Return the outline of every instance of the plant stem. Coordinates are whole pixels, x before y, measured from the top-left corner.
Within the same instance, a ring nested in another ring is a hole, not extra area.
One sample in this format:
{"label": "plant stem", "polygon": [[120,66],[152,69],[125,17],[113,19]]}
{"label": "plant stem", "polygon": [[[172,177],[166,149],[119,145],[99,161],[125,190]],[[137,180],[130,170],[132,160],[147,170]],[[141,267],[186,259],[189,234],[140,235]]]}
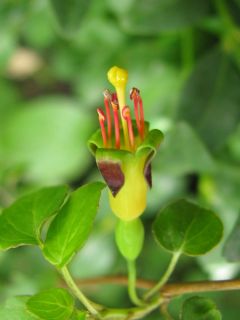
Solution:
{"label": "plant stem", "polygon": [[171,259],[167,269],[162,277],[157,284],[146,293],[144,299],[145,297],[145,300],[149,299],[149,298],[162,288],[162,287],[168,280],[174,270],[179,258],[181,254],[181,252],[177,252],[175,253],[174,253]]}
{"label": "plant stem", "polygon": [[[180,295],[192,293],[209,292],[231,291],[240,290],[240,280],[236,279],[234,280],[207,281],[175,283],[168,284],[164,285],[161,291],[163,297],[169,297],[169,298]],[[124,285],[124,286],[128,285],[128,278],[124,276],[103,276],[105,277],[100,277],[78,280],[77,279],[77,284],[84,286],[88,286],[95,285],[93,286],[104,284]],[[156,283],[156,282],[149,280],[142,279],[138,279],[136,282],[136,287],[143,289],[151,289]]]}
{"label": "plant stem", "polygon": [[127,261],[128,265],[128,290],[129,296],[131,300],[135,305],[139,306],[143,305],[143,303],[139,298],[136,291],[136,269],[135,260],[129,260]]}
{"label": "plant stem", "polygon": [[77,286],[72,277],[67,267],[65,266],[61,269],[61,273],[66,283],[72,292],[86,308],[92,315],[97,316],[99,315],[98,311],[96,307],[97,305],[88,299],[81,291]]}

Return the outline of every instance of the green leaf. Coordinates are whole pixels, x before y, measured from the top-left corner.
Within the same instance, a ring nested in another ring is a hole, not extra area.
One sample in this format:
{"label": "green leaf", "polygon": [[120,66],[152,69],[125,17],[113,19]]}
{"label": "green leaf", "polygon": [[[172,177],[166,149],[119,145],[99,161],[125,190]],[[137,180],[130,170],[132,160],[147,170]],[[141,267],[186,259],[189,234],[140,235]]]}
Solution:
{"label": "green leaf", "polygon": [[81,108],[74,100],[58,96],[39,98],[20,106],[4,124],[0,137],[0,141],[3,145],[3,157],[1,160],[6,163],[6,166],[20,166],[24,168],[24,179],[46,185],[46,183],[51,184],[61,181],[72,179],[83,172],[89,164],[90,155],[86,147],[86,141],[91,132],[92,124],[89,114]]}
{"label": "green leaf", "polygon": [[0,306],[0,319],[3,320],[36,320],[36,318],[28,313],[26,309],[26,301],[30,298],[28,297],[14,297],[9,299],[8,299],[3,306]]}
{"label": "green leaf", "polygon": [[36,245],[41,244],[41,230],[43,225],[46,220],[56,214],[56,213],[62,205],[68,193],[68,188],[65,186],[56,186],[54,187],[48,187],[22,197],[15,202],[9,207],[3,210],[0,216],[0,249],[7,249],[24,245]]}
{"label": "green leaf", "polygon": [[182,309],[181,320],[221,320],[222,318],[221,314],[219,310],[217,310],[216,306],[212,300],[202,297],[195,296],[188,299],[184,302]]}
{"label": "green leaf", "polygon": [[[183,174],[195,172],[208,172],[214,169],[214,162],[210,154],[205,146],[191,127],[187,123],[181,122],[173,126],[171,131],[166,134],[164,144],[162,145],[161,152],[158,157],[158,161],[155,162],[159,170],[169,173],[178,174]],[[177,154],[177,160],[175,159]]]}
{"label": "green leaf", "polygon": [[73,297],[69,293],[69,292],[64,289],[58,288],[54,288],[37,294],[32,297],[28,300],[26,305],[28,310],[33,314],[43,320],[68,320],[72,314],[74,309],[74,301]]}
{"label": "green leaf", "polygon": [[179,118],[188,121],[211,150],[216,150],[223,146],[229,136],[236,128],[240,119],[240,92],[238,84],[240,81],[240,74],[231,58],[219,50],[215,49],[202,59],[196,67],[193,73],[190,77],[183,92],[179,109]]}
{"label": "green leaf", "polygon": [[142,34],[154,34],[159,33],[162,31],[177,30],[194,25],[207,15],[209,8],[209,1],[187,0],[161,0],[163,1],[153,0],[148,1],[140,0],[131,1],[131,5],[126,6],[126,12],[121,12],[120,21],[125,29],[131,33]]}
{"label": "green leaf", "polygon": [[87,12],[90,4],[91,4],[91,0],[71,0],[67,1],[61,0],[50,0],[50,2],[58,22],[63,32],[68,34],[78,30],[82,22],[82,20]]}
{"label": "green leaf", "polygon": [[69,263],[75,253],[83,246],[89,235],[97,212],[101,191],[106,186],[102,183],[96,182],[81,187],[72,193],[67,203],[63,207],[51,224],[48,231],[44,247],[44,253],[46,258],[53,264],[62,267],[68,263]]}
{"label": "green leaf", "polygon": [[179,252],[188,255],[193,256],[205,254],[219,243],[223,234],[223,226],[221,220],[212,211],[202,208],[197,205],[185,200],[178,200],[162,210],[156,219],[153,225],[153,231],[157,241],[162,247],[171,252]]}
{"label": "green leaf", "polygon": [[224,246],[223,249],[223,254],[226,259],[231,262],[235,262],[240,261],[240,214],[239,217],[231,233],[226,241]]}

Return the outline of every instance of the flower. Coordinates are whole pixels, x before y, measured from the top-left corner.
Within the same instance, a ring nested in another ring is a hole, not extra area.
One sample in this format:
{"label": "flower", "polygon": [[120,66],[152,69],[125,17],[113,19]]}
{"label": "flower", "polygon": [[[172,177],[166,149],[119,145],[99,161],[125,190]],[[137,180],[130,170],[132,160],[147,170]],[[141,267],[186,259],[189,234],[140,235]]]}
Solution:
{"label": "flower", "polygon": [[144,116],[143,103],[141,97],[140,92],[137,88],[133,88],[130,93],[130,99],[133,101],[134,107],[135,120],[132,120],[130,108],[126,104],[125,92],[128,76],[127,71],[115,66],[108,71],[108,80],[115,88],[116,92],[112,93],[108,90],[104,90],[104,97],[105,111],[101,108],[97,109],[99,120],[100,128],[90,139],[88,143],[91,151],[96,159],[97,165],[101,173],[109,188],[109,197],[111,209],[121,220],[130,221],[140,216],[144,211],[146,207],[147,193],[147,189],[152,186],[151,169],[151,161],[155,155],[163,137],[162,131],[155,129],[149,131],[149,123],[144,121]]}

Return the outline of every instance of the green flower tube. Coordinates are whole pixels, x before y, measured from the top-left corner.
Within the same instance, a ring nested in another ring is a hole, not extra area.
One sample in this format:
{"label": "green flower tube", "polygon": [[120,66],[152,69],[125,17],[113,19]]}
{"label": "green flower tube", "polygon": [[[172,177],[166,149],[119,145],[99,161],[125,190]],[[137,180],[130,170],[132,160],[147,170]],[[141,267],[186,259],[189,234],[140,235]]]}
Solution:
{"label": "green flower tube", "polygon": [[139,217],[144,211],[146,207],[148,187],[152,187],[151,168],[151,162],[157,151],[163,139],[163,135],[161,131],[156,129],[149,130],[149,123],[144,121],[144,114],[143,105],[139,90],[135,88],[131,89],[130,99],[133,100],[135,120],[132,120],[130,108],[126,105],[125,96],[125,89],[128,76],[127,71],[114,66],[109,70],[108,75],[109,81],[115,86],[116,94],[105,89],[104,96],[105,111],[99,108],[98,110],[100,129],[89,139],[88,144],[93,155],[95,156],[97,165],[101,173],[109,188],[109,200],[112,211],[118,218],[124,221],[131,221]]}

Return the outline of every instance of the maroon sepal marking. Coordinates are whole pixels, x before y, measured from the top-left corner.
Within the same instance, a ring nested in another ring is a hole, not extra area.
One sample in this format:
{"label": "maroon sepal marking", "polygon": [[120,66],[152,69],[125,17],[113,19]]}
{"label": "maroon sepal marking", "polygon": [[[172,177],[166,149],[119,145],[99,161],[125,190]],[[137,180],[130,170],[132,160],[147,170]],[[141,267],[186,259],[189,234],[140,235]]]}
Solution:
{"label": "maroon sepal marking", "polygon": [[100,161],[98,162],[97,163],[98,167],[104,179],[112,193],[113,196],[115,197],[122,187],[124,183],[124,175],[122,171],[119,163],[107,161]]}
{"label": "maroon sepal marking", "polygon": [[144,168],[144,175],[150,189],[151,187],[152,189],[152,177],[151,162],[149,161],[147,161]]}

